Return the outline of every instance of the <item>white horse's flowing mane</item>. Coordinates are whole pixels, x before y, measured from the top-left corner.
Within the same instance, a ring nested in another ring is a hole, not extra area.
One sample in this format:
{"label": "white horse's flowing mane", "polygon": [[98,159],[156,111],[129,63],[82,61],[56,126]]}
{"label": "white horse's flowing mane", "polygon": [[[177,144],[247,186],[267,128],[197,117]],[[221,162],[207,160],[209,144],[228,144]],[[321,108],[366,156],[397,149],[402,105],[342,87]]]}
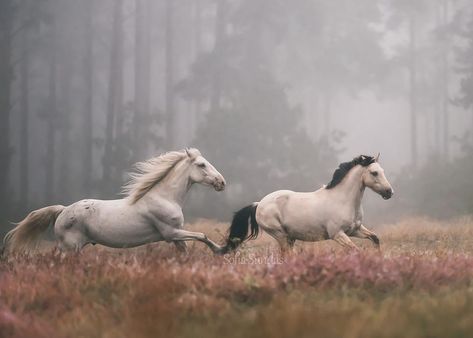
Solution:
{"label": "white horse's flowing mane", "polygon": [[137,162],[134,166],[135,172],[130,173],[130,180],[122,187],[122,193],[128,196],[132,205],[140,199],[155,185],[165,178],[176,165],[178,163],[184,159],[190,157],[194,158],[201,155],[198,149],[193,148],[176,151],[170,151],[142,162]]}

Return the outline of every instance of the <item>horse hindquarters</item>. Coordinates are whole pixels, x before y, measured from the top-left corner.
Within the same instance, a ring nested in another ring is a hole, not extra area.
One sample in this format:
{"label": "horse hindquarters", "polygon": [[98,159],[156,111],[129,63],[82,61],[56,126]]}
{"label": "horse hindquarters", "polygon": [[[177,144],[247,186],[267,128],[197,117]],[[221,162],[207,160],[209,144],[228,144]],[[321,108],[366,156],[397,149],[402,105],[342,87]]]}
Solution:
{"label": "horse hindquarters", "polygon": [[58,246],[62,250],[73,250],[78,251],[89,242],[84,230],[85,220],[82,214],[75,212],[75,205],[72,205],[65,210],[58,218],[54,226],[54,231]]}

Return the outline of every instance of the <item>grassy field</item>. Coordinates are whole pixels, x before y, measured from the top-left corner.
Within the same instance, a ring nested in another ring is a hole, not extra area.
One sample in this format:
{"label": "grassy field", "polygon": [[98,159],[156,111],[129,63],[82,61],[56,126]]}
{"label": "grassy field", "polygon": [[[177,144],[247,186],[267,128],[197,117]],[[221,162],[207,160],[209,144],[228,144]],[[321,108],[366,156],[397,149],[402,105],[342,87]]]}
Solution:
{"label": "grassy field", "polygon": [[[363,249],[360,253],[344,251],[331,241],[298,245],[295,253],[281,258],[272,240],[264,236],[247,244],[235,255],[214,258],[209,250],[198,244],[191,245],[188,256],[178,255],[172,245],[160,243],[133,250],[108,250],[98,247],[89,247],[80,255],[39,254],[32,257],[11,257],[0,259],[0,337],[315,337],[472,337],[473,328],[473,218],[464,218],[448,222],[437,222],[419,218],[384,226],[378,230],[382,243],[382,254],[373,249],[368,241],[355,240]],[[201,221],[188,227],[204,231],[219,242],[228,225]]]}

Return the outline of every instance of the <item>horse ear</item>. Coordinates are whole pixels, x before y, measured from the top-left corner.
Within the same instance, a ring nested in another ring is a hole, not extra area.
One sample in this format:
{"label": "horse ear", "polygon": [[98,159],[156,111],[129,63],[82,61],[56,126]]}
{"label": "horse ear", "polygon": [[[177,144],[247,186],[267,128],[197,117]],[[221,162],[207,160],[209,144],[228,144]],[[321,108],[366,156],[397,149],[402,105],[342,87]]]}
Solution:
{"label": "horse ear", "polygon": [[190,148],[188,147],[186,148],[185,149],[186,155],[191,159],[193,160],[198,156],[201,154],[194,148]]}
{"label": "horse ear", "polygon": [[379,151],[375,158],[375,161],[378,162],[380,155]]}

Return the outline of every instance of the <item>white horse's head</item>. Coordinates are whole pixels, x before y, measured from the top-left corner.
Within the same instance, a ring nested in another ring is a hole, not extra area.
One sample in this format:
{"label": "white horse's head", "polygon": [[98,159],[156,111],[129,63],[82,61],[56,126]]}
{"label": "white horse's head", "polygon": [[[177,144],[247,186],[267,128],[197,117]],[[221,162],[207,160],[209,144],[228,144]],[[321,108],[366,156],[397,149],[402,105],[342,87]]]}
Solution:
{"label": "white horse's head", "polygon": [[214,187],[215,191],[220,191],[224,190],[226,183],[224,178],[209,161],[206,160],[197,149],[186,149],[186,152],[190,160],[191,169],[190,174],[190,180],[194,183],[199,183],[205,185]]}
{"label": "white horse's head", "polygon": [[392,187],[385,175],[384,170],[380,165],[378,161],[379,157],[379,152],[378,155],[374,158],[374,162],[365,167],[365,169],[362,175],[363,184],[382,196],[385,199],[389,199],[393,196],[394,192]]}

